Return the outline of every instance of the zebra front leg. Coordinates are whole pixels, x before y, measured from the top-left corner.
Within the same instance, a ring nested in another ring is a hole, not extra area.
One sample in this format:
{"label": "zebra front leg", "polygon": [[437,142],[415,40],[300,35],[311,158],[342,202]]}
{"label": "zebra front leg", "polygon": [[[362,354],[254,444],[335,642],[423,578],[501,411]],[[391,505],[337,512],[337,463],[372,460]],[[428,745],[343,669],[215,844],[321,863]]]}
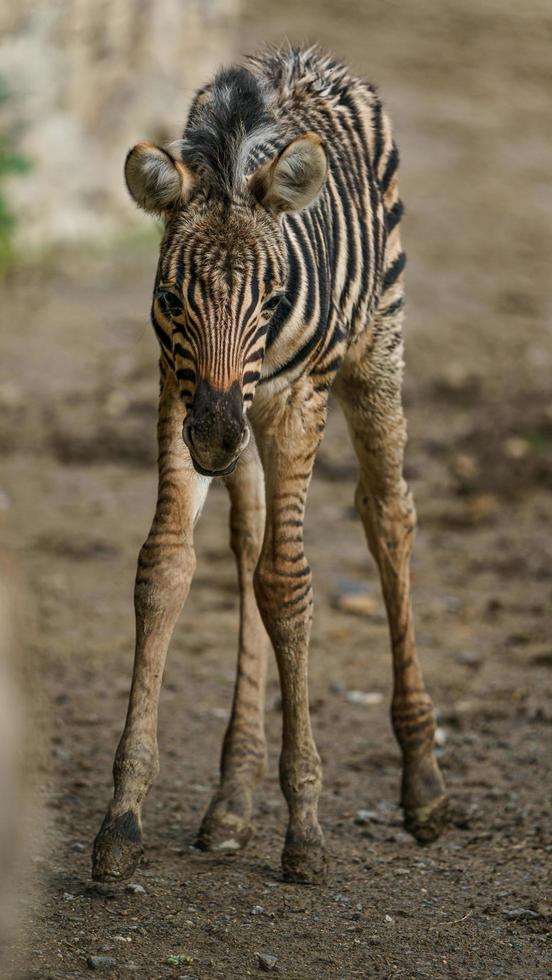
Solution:
{"label": "zebra front leg", "polygon": [[254,424],[265,473],[267,507],[266,528],[262,551],[255,575],[255,587],[260,610],[275,651],[281,684],[283,719],[283,740],[280,761],[280,782],[289,810],[289,820],[282,860],[284,879],[295,882],[316,883],[324,878],[326,866],[322,832],[319,825],[317,811],[321,785],[321,764],[312,734],[309,710],[307,661],[312,618],[312,595],[311,574],[303,549],[303,523],[306,498],[316,452],[324,426],[327,396],[316,392],[306,379],[297,385],[291,394],[287,391],[259,412]]}
{"label": "zebra front leg", "polygon": [[136,643],[133,677],[125,727],[116,752],[113,769],[114,795],[93,847],[93,877],[97,880],[130,877],[142,855],[141,808],[148,790],[159,771],[157,740],[158,703],[167,649],[177,617],[188,592],[195,565],[192,534],[194,521],[201,508],[209,482],[195,473],[182,438],[183,409],[176,389],[169,378],[160,397],[158,432],[159,454],[159,489],[155,516],[147,539],[140,552],[135,585]]}
{"label": "zebra front leg", "polygon": [[253,586],[253,575],[261,549],[265,522],[265,505],[263,472],[253,440],[233,475],[226,480],[231,502],[230,521],[231,545],[236,557],[240,596],[240,628],[237,672],[231,716],[223,743],[220,771],[220,782],[202,822],[196,846],[206,850],[235,849],[245,846],[251,835],[252,794],[256,783],[264,774],[266,767],[266,743],[264,729],[264,708],[268,638],[259,613]]}

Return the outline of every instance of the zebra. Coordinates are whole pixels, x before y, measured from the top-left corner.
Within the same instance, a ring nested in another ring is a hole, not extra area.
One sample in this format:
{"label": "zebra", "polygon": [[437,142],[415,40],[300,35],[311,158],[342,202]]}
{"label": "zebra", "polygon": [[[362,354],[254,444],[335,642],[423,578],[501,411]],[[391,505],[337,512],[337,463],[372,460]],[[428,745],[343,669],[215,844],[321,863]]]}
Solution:
{"label": "zebra", "polygon": [[324,433],[330,390],[342,407],[360,467],[355,501],[379,572],[388,618],[393,661],[392,725],[403,756],[401,799],[405,826],[421,843],[436,839],[446,821],[447,794],[434,752],[434,713],[416,655],[410,596],[409,561],[416,518],[413,499],[402,473],[406,431],[402,405],[404,258],[400,237],[399,156],[389,120],[376,89],[319,48],[269,48],[220,73],[194,96],[182,139],[164,147],[141,141],[127,154],[125,173],[129,193],[140,208],[162,217],[164,225],[150,317],[160,346],[158,499],[151,529],[139,555],[135,587],[136,651],[126,724],[113,761],[114,795],[93,847],[93,877],[100,880],[130,877],[142,855],[141,803],[158,772],[157,713],[164,663],[173,628],[188,593],[195,566],[193,531],[212,479],[222,476],[230,497],[231,546],[236,556],[240,597],[239,654],[232,709],[222,748],[220,781],[201,823],[196,846],[206,850],[237,851],[251,838],[252,790],[267,768],[263,713],[268,639],[275,652],[281,686],[283,725],[279,780],[290,812],[281,862],[285,881],[312,883],[323,881],[328,865],[317,812],[322,770],[309,718],[307,664],[313,601],[311,573],[302,545],[305,505],[317,449]]}

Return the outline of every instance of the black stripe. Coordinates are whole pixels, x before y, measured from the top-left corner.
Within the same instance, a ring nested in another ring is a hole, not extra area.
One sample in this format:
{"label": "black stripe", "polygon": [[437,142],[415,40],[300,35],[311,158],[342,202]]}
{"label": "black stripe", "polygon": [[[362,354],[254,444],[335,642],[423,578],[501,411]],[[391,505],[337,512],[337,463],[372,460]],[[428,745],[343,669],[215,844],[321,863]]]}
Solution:
{"label": "black stripe", "polygon": [[241,318],[241,322],[245,325],[249,322],[252,314],[258,305],[259,297],[259,286],[257,280],[254,278],[252,282],[252,297],[251,302],[245,313]]}
{"label": "black stripe", "polygon": [[316,329],[306,343],[283,365],[276,369],[273,373],[266,377],[260,380],[265,382],[274,378],[291,369],[296,367],[306,360],[308,356],[317,346],[322,340],[327,324],[322,321],[320,321]]}
{"label": "black stripe", "polygon": [[399,154],[397,146],[393,143],[393,147],[389,156],[381,182],[382,191],[385,193],[388,188],[392,178],[398,168],[399,160]]}
{"label": "black stripe", "polygon": [[356,209],[353,210],[351,199],[350,189],[343,174],[339,172],[334,174],[335,185],[345,222],[347,233],[344,245],[347,257],[347,275],[344,287],[338,301],[339,306],[346,305],[352,287],[357,277],[359,258],[355,241],[354,223],[356,219]]}
{"label": "black stripe", "polygon": [[155,315],[153,308],[151,309],[151,321],[160,343],[165,349],[167,352],[172,353],[172,342],[169,336],[160,325]]}
{"label": "black stripe", "polygon": [[[349,112],[352,118],[352,125],[347,127],[347,142],[352,145],[353,150],[357,150],[352,166],[352,170],[356,172],[359,155],[364,160],[367,172],[360,191],[360,212],[359,225],[361,254],[360,259],[361,263],[360,290],[356,301],[358,305],[364,303],[368,293],[374,282],[380,254],[379,244],[380,232],[377,219],[378,209],[378,196],[370,159],[366,149],[367,141],[364,122],[363,118],[358,109],[358,103],[350,97],[347,102]],[[366,189],[368,189],[370,200],[370,219],[373,242],[374,256],[371,255],[371,241],[368,231],[368,217],[366,205]],[[357,148],[357,135],[360,139],[360,146]]]}
{"label": "black stripe", "polygon": [[174,348],[174,355],[186,360],[193,362],[193,358],[191,354],[184,348],[178,343],[175,343]]}
{"label": "black stripe", "polygon": [[390,288],[396,281],[406,265],[406,256],[404,252],[401,252],[391,265],[386,271],[383,280],[383,290],[384,292]]}
{"label": "black stripe", "polygon": [[250,329],[249,333],[244,336],[243,341],[243,346],[246,350],[248,347],[253,345],[268,332],[269,323],[265,323],[258,327],[255,325]]}
{"label": "black stripe", "polygon": [[338,370],[341,365],[343,360],[343,356],[337,356],[329,362],[323,366],[320,370],[315,373],[319,375],[327,373],[334,373]]}
{"label": "black stripe", "polygon": [[[201,310],[197,304],[193,295],[194,291],[195,281],[194,271],[193,268],[190,272],[190,276],[187,284],[186,293],[186,299],[189,307],[197,317],[201,317]],[[194,266],[195,262],[193,262]]]}
{"label": "black stripe", "polygon": [[286,296],[279,303],[273,316],[267,326],[268,337],[267,338],[267,347],[269,347],[274,343],[284,326],[289,316],[292,306],[290,299]]}
{"label": "black stripe", "polygon": [[312,318],[315,307],[317,291],[316,288],[318,278],[312,246],[311,242],[305,232],[303,223],[291,216],[290,223],[295,232],[297,242],[299,247],[302,278],[307,288],[303,314],[305,321],[309,322]]}
{"label": "black stripe", "polygon": [[343,342],[346,338],[345,331],[341,328],[339,324],[336,324],[334,328],[333,333],[331,337],[325,347],[324,356],[327,357],[338,343]]}
{"label": "black stripe", "polygon": [[404,210],[403,205],[401,200],[397,200],[393,207],[385,212],[385,225],[388,236],[400,221]]}
{"label": "black stripe", "polygon": [[378,315],[385,316],[390,316],[394,314],[404,307],[404,297],[401,297],[395,301],[388,306],[383,308],[378,311]]}
{"label": "black stripe", "polygon": [[382,108],[380,100],[376,96],[374,103],[372,115],[373,127],[375,136],[374,149],[374,170],[377,171],[383,150],[383,135],[381,122],[382,120]]}
{"label": "black stripe", "polygon": [[254,362],[260,359],[263,353],[263,347],[257,348],[251,353],[246,357],[245,362],[246,365]]}

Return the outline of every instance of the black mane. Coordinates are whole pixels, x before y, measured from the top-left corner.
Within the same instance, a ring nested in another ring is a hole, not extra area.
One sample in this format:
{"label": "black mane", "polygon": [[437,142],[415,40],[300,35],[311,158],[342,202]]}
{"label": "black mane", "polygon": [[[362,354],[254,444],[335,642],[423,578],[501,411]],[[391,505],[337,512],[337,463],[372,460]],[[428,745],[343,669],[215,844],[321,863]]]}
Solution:
{"label": "black mane", "polygon": [[266,142],[274,131],[274,119],[269,111],[261,85],[251,72],[241,66],[219,71],[212,84],[199,91],[191,108],[181,144],[182,158],[213,192],[227,198],[232,198],[242,181],[250,152],[261,143]]}

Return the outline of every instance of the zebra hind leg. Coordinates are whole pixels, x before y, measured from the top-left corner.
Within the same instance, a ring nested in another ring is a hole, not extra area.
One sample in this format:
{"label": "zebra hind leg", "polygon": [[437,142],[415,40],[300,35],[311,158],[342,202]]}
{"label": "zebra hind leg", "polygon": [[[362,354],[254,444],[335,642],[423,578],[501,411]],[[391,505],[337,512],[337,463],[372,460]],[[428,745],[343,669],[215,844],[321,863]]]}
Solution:
{"label": "zebra hind leg", "polygon": [[355,500],[365,531],[370,550],[378,566],[389,624],[393,657],[393,674],[392,723],[403,757],[401,804],[403,808],[405,827],[422,843],[430,842],[439,836],[445,821],[448,807],[444,782],[434,754],[435,723],[432,702],[426,690],[416,653],[410,594],[410,556],[416,521],[413,499],[402,475],[406,428],[401,402],[402,356],[399,327],[394,331],[386,326],[372,341],[369,351],[355,348],[336,385],[336,393],[343,407],[360,465],[360,474]]}
{"label": "zebra hind leg", "polygon": [[237,850],[246,845],[252,833],[251,820],[253,789],[266,770],[266,746],[264,730],[264,703],[268,638],[259,613],[253,587],[253,575],[262,545],[265,517],[264,484],[262,469],[255,447],[252,442],[233,475],[226,480],[231,502],[230,523],[231,543],[237,562],[240,595],[240,628],[237,672],[231,716],[224,739],[220,767],[220,781],[201,824],[196,845],[203,850]]}

